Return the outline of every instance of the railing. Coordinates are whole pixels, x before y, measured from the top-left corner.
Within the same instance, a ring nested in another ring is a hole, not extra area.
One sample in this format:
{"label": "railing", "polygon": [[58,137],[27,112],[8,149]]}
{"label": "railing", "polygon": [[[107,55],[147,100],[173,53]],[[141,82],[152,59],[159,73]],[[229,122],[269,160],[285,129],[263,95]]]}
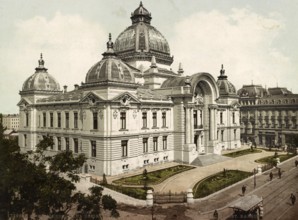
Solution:
{"label": "railing", "polygon": [[172,203],[183,203],[187,201],[187,197],[186,193],[180,192],[182,193],[174,193],[168,192],[170,193],[154,193],[153,200],[155,201],[153,202],[159,204]]}

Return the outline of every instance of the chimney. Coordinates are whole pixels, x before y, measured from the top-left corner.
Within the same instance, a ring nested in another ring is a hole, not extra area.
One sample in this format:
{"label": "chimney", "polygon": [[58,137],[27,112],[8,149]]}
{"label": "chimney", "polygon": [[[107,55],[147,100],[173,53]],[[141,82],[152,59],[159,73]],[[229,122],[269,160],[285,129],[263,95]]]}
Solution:
{"label": "chimney", "polygon": [[78,90],[79,86],[80,85],[76,84],[74,86],[75,90]]}
{"label": "chimney", "polygon": [[64,93],[68,92],[67,91],[67,85],[65,85],[63,86],[64,90]]}

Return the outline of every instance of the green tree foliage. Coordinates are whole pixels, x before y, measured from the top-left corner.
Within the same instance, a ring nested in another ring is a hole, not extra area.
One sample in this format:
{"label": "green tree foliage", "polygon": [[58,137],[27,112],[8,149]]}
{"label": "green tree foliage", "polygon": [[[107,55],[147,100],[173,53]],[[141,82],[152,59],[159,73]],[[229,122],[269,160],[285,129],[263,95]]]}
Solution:
{"label": "green tree foliage", "polygon": [[[78,219],[91,219],[85,216],[92,216],[92,219],[102,219],[101,214],[101,206],[102,192],[103,188],[99,187],[92,187],[88,195],[76,191],[75,182],[80,181],[76,171],[82,167],[86,159],[84,155],[74,156],[71,151],[63,151],[53,156],[46,156],[45,152],[47,148],[53,145],[53,140],[49,137],[45,137],[36,147],[35,152],[21,153],[16,141],[6,140],[0,134],[0,171],[1,175],[0,182],[0,219],[7,219],[11,217],[15,218],[19,216],[29,219],[43,215],[48,216],[48,219],[66,219],[71,210],[76,210],[80,214]],[[116,211],[117,204],[115,199],[113,205],[103,206],[108,208],[112,214]],[[0,133],[5,130],[0,122]]]}

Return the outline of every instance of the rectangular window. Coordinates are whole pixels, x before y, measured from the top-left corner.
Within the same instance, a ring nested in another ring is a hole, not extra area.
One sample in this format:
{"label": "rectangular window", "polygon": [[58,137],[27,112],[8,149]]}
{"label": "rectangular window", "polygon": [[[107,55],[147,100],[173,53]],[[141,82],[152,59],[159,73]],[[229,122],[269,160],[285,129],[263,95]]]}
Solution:
{"label": "rectangular window", "polygon": [[233,112],[232,115],[232,120],[235,125],[235,112]]}
{"label": "rectangular window", "polygon": [[93,112],[93,129],[96,130],[98,129],[98,113],[97,112]]}
{"label": "rectangular window", "polygon": [[61,114],[59,111],[57,114],[57,127],[60,128],[61,128]]}
{"label": "rectangular window", "polygon": [[153,127],[157,127],[157,112],[153,112],[152,118],[153,120]]}
{"label": "rectangular window", "polygon": [[96,141],[91,141],[91,157],[96,157]]}
{"label": "rectangular window", "polygon": [[121,112],[120,115],[121,125],[121,129],[126,129],[126,112]]}
{"label": "rectangular window", "polygon": [[51,111],[50,116],[50,126],[52,129],[53,125],[53,113]]}
{"label": "rectangular window", "polygon": [[24,134],[24,145],[26,148],[27,144],[27,136],[28,135]]}
{"label": "rectangular window", "polygon": [[223,114],[224,113],[220,112],[220,124],[223,124]]}
{"label": "rectangular window", "polygon": [[221,141],[224,141],[224,130],[222,130],[221,133]]}
{"label": "rectangular window", "polygon": [[162,112],[162,127],[166,127],[166,112]]}
{"label": "rectangular window", "polygon": [[167,136],[163,136],[163,150],[166,150],[167,148]]}
{"label": "rectangular window", "polygon": [[127,155],[128,151],[128,140],[122,140],[121,143],[122,153],[122,157],[127,157],[128,153]]}
{"label": "rectangular window", "polygon": [[50,149],[53,150],[54,148],[53,142],[54,144],[53,140],[53,136],[50,136],[50,138],[52,142],[51,146],[50,144]]}
{"label": "rectangular window", "polygon": [[60,151],[61,149],[61,137],[57,137],[57,150]]}
{"label": "rectangular window", "polygon": [[65,112],[65,128],[69,128],[69,113],[67,112]]}
{"label": "rectangular window", "polygon": [[204,125],[203,124],[202,119],[202,110],[200,110],[200,126]]}
{"label": "rectangular window", "polygon": [[43,127],[46,127],[46,113],[44,111],[43,116]]}
{"label": "rectangular window", "polygon": [[143,138],[143,153],[148,153],[148,138]]}
{"label": "rectangular window", "polygon": [[147,128],[147,112],[143,112],[142,114],[143,128]]}
{"label": "rectangular window", "polygon": [[79,147],[78,143],[78,139],[76,138],[73,139],[74,143],[74,153],[78,153],[78,145]]}
{"label": "rectangular window", "polygon": [[65,139],[65,147],[66,151],[69,151],[70,150],[69,143],[69,139],[67,136]]}
{"label": "rectangular window", "polygon": [[236,135],[236,129],[234,129],[234,139],[235,141],[237,136]]}
{"label": "rectangular window", "polygon": [[153,137],[153,150],[154,152],[158,151],[158,137]]}
{"label": "rectangular window", "polygon": [[25,118],[26,116],[26,127],[30,126],[29,125],[29,113],[26,113]]}
{"label": "rectangular window", "polygon": [[78,112],[74,112],[74,127],[75,129],[78,128]]}
{"label": "rectangular window", "polygon": [[195,110],[194,109],[193,114],[194,128],[197,128],[198,127],[197,123],[198,117],[197,110]]}

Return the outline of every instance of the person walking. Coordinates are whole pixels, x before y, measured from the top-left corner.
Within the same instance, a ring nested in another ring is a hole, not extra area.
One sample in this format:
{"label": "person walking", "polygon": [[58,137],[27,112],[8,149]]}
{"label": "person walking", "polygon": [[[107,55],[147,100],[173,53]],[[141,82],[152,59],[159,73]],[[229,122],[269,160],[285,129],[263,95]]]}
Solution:
{"label": "person walking", "polygon": [[218,220],[219,214],[218,216],[218,211],[216,209],[213,214],[214,219],[217,220]]}
{"label": "person walking", "polygon": [[242,195],[244,196],[245,195],[246,187],[244,184],[242,187]]}
{"label": "person walking", "polygon": [[298,165],[298,160],[295,160],[295,167],[297,167]]}
{"label": "person walking", "polygon": [[281,167],[280,169],[279,167],[278,172],[279,179],[281,179],[282,172],[281,171]]}
{"label": "person walking", "polygon": [[290,197],[292,205],[294,205],[296,200],[296,198],[294,194],[292,192]]}
{"label": "person walking", "polygon": [[273,177],[273,173],[271,172],[270,171],[269,178],[270,176],[270,181],[272,181]]}

